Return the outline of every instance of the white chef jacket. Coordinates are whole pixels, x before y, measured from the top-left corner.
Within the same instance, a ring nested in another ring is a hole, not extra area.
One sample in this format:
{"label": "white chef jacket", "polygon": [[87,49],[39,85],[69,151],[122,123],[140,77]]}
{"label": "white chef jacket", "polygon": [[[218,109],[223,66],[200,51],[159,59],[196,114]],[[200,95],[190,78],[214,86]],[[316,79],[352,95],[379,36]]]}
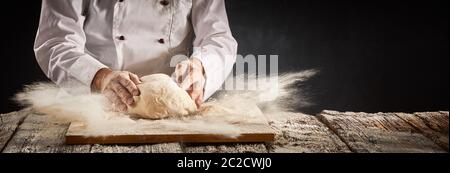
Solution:
{"label": "white chef jacket", "polygon": [[39,27],[34,45],[34,49],[37,61],[41,68],[48,77],[59,86],[66,88],[82,88],[80,92],[90,92],[90,86],[93,78],[99,69],[108,67],[114,70],[130,71],[140,76],[156,73],[164,73],[170,75],[174,70],[174,66],[170,66],[172,56],[180,54],[197,58],[201,61],[204,67],[206,80],[204,95],[204,100],[211,96],[222,84],[231,71],[236,58],[237,44],[231,33],[228,23],[224,0],[43,0]]}

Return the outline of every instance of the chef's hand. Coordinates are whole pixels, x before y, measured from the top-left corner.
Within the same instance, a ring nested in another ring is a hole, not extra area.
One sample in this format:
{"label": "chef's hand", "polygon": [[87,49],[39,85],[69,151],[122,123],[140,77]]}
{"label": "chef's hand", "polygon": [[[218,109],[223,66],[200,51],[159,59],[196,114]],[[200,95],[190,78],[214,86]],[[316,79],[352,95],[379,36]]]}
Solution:
{"label": "chef's hand", "polygon": [[198,108],[199,107],[200,107],[203,102],[204,87],[206,79],[204,74],[205,74],[203,66],[200,60],[199,60],[195,58],[192,58],[188,59],[181,62],[176,65],[175,71],[172,76],[177,82],[181,88],[187,91],[190,96],[195,102]]}
{"label": "chef's hand", "polygon": [[98,71],[95,76],[93,80],[92,85],[93,90],[100,92],[105,95],[112,104],[113,108],[118,111],[127,111],[127,105],[132,105],[134,102],[133,96],[137,96],[140,95],[140,92],[136,85],[141,83],[137,75],[130,72],[124,71],[113,71],[107,68],[103,68]]}

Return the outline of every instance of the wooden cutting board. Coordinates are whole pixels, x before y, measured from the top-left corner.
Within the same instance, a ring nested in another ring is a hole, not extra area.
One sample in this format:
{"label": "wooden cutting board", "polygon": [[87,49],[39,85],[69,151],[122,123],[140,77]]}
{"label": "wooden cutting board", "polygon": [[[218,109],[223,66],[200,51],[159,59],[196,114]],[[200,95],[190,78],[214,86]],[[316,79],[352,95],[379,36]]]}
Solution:
{"label": "wooden cutting board", "polygon": [[240,128],[241,135],[234,138],[212,133],[189,132],[171,129],[163,129],[155,128],[143,129],[138,133],[122,132],[124,133],[107,134],[100,136],[95,136],[87,135],[86,129],[82,123],[73,122],[70,125],[65,137],[65,143],[68,144],[132,144],[155,143],[185,142],[192,143],[225,143],[236,142],[240,143],[249,142],[269,142],[274,140],[275,133],[267,123],[256,123],[242,124],[236,125]]}

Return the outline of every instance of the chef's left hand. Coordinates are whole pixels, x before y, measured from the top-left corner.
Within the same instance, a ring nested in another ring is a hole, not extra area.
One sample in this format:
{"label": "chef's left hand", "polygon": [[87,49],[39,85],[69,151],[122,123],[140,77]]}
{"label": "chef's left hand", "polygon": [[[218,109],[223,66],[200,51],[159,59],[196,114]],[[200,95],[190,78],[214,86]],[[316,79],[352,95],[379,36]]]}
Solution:
{"label": "chef's left hand", "polygon": [[204,74],[205,74],[203,66],[200,60],[199,60],[195,58],[191,58],[187,60],[185,60],[177,64],[174,72],[172,76],[176,81],[182,89],[186,90],[190,96],[195,102],[198,108],[199,107],[200,107],[203,102],[204,87],[206,79]]}

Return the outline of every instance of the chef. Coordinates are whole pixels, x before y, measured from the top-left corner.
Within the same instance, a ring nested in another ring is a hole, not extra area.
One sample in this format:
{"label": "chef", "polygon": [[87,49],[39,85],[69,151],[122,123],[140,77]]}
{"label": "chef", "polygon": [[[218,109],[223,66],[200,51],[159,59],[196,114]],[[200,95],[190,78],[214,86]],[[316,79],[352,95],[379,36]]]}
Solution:
{"label": "chef", "polygon": [[140,92],[136,85],[140,83],[139,77],[156,73],[164,73],[172,76],[179,86],[186,90],[198,106],[220,88],[226,78],[231,71],[236,58],[237,44],[230,30],[225,7],[224,0],[43,0],[38,32],[35,40],[34,49],[37,61],[44,73],[54,82],[62,88],[72,88],[71,92],[81,93],[98,92],[104,94],[118,111],[126,111],[127,106],[134,103],[133,96],[138,96]]}

